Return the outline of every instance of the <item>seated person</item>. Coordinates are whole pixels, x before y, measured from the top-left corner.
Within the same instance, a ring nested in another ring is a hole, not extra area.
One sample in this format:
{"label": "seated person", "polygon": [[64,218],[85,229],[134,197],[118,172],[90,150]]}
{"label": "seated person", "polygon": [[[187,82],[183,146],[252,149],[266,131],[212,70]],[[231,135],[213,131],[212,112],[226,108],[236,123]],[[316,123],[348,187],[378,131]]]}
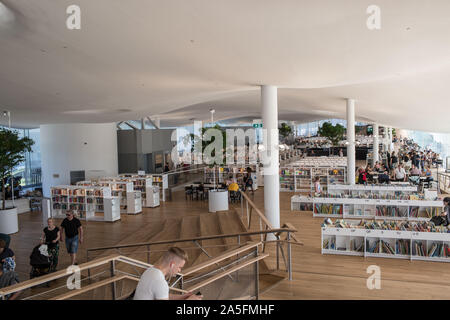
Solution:
{"label": "seated person", "polygon": [[389,184],[390,180],[389,175],[387,170],[386,169],[383,173],[379,174],[378,181],[380,184],[385,183]]}
{"label": "seated person", "polygon": [[[13,271],[4,271],[4,267],[2,262],[0,260],[0,289],[14,285],[18,283],[19,283],[19,278],[17,273]],[[17,292],[6,296],[7,301],[8,300],[14,300],[19,296],[20,292]]]}
{"label": "seated person", "polygon": [[239,190],[239,186],[236,181],[237,180],[234,180],[229,184],[228,189],[230,191],[238,192],[237,191]]}
{"label": "seated person", "polygon": [[396,181],[402,181],[400,182],[406,181],[406,173],[405,169],[404,169],[402,164],[400,164],[394,171],[393,177],[395,180]]}
{"label": "seated person", "polygon": [[230,199],[233,201],[240,198],[239,190],[239,186],[236,181],[237,180],[233,180],[233,182],[228,186],[228,190],[230,194]]}
{"label": "seated person", "polygon": [[419,169],[413,164],[411,167],[410,172],[410,176],[420,176],[421,173]]}

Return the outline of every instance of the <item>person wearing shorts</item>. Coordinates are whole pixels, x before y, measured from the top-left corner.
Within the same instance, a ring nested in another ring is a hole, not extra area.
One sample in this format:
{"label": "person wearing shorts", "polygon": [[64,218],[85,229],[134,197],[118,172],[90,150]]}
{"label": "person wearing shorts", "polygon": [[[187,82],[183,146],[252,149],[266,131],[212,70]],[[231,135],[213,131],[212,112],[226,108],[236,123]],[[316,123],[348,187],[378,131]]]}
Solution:
{"label": "person wearing shorts", "polygon": [[[72,211],[68,211],[66,214],[66,217],[61,224],[61,228],[60,232],[61,234],[61,241],[65,241],[67,251],[71,257],[72,265],[76,265],[76,256],[78,248],[78,243],[83,244],[83,231],[82,226],[80,220],[75,217]],[[65,231],[65,237],[63,236]]]}

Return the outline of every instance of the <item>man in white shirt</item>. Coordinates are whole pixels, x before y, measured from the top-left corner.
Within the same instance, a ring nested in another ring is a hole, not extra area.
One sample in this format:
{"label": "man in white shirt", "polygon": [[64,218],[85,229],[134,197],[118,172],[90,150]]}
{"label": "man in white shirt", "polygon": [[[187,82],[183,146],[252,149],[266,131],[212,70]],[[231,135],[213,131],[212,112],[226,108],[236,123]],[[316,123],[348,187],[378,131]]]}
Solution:
{"label": "man in white shirt", "polygon": [[401,163],[394,171],[394,174],[396,181],[405,181],[406,176],[406,172]]}
{"label": "man in white shirt", "polygon": [[182,268],[187,260],[187,254],[182,249],[175,247],[171,247],[153,267],[147,269],[142,275],[136,289],[134,296],[134,300],[201,300],[203,296],[190,293],[182,295],[170,294],[168,284],[166,280],[166,276],[170,279],[171,277],[180,272]]}

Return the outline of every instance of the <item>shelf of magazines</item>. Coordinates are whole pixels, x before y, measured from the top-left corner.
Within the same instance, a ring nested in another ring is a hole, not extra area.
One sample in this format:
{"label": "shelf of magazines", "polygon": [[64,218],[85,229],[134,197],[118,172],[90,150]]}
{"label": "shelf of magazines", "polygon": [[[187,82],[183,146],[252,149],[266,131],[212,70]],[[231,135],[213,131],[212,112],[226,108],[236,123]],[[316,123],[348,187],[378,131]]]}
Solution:
{"label": "shelf of magazines", "polygon": [[445,227],[431,227],[427,226],[427,222],[409,222],[408,229],[404,228],[406,222],[390,222],[389,228],[396,228],[399,230],[391,230],[369,229],[375,223],[351,220],[336,221],[335,225],[327,226],[322,225],[321,232],[321,254],[327,254],[348,255],[355,256],[388,258],[443,262],[450,262],[450,235],[449,230]]}
{"label": "shelf of magazines", "polygon": [[442,201],[419,200],[396,200],[374,199],[335,198],[307,197],[296,195],[291,197],[291,211],[312,211],[314,217],[329,217],[357,219],[366,218],[370,219],[387,220],[429,221],[433,216],[439,215],[442,211],[443,207]]}

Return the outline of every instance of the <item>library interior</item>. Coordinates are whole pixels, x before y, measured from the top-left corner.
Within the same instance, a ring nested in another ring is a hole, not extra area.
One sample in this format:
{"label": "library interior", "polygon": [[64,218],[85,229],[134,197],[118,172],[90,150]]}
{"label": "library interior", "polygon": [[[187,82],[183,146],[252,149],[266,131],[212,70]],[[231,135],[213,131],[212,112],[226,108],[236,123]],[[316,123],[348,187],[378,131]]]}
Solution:
{"label": "library interior", "polygon": [[223,1],[112,1],[0,0],[0,300],[150,300],[175,299],[198,300],[450,300],[450,105],[449,21],[450,2],[446,0],[424,1],[352,0]]}

